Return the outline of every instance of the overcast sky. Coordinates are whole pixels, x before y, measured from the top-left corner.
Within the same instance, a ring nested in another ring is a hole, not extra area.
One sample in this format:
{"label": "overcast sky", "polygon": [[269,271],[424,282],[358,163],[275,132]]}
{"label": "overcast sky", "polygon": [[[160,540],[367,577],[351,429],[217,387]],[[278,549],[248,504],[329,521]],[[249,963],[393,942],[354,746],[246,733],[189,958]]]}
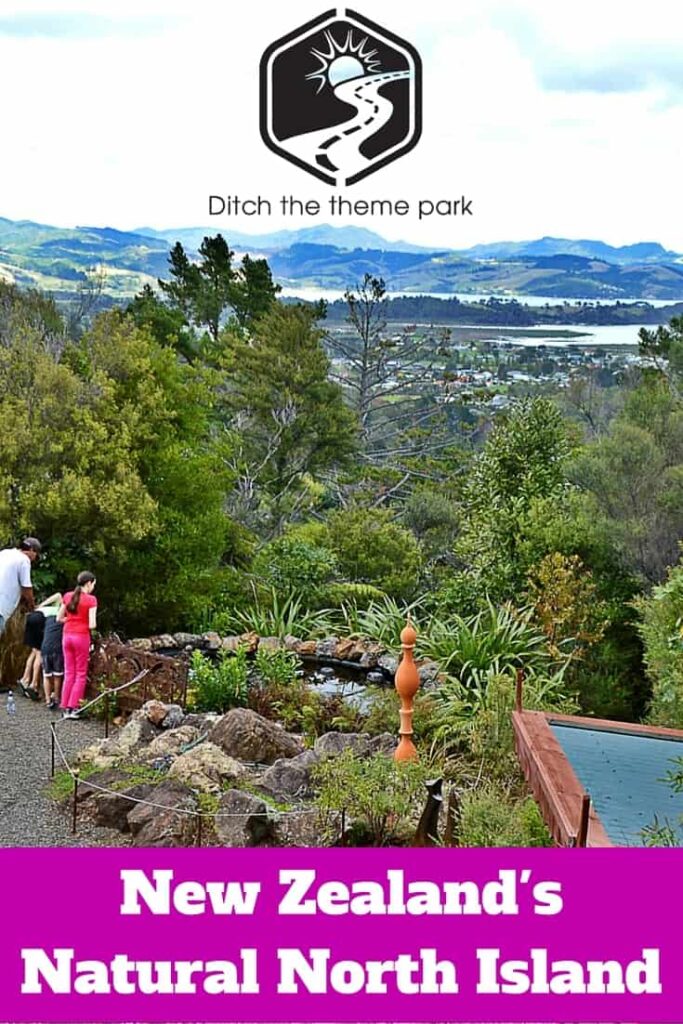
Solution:
{"label": "overcast sky", "polygon": [[[389,237],[457,248],[481,242],[547,235],[600,238],[615,245],[650,239],[683,253],[683,220],[680,199],[683,174],[683,6],[679,0],[651,0],[638,6],[606,0],[460,0],[456,2],[360,0],[350,6],[413,42],[422,54],[424,69],[424,127],[422,140],[411,153],[344,192],[351,199],[471,198],[473,217],[352,219]],[[3,151],[0,160],[0,216],[67,226],[89,224],[122,228],[209,225],[229,235],[230,226],[255,233],[331,220],[325,213],[314,219],[208,217],[209,193],[276,198],[283,193],[326,200],[332,189],[274,155],[261,143],[258,126],[258,64],[266,44],[332,6],[325,2],[265,0],[235,4],[201,0],[64,0],[0,0],[0,85]]]}

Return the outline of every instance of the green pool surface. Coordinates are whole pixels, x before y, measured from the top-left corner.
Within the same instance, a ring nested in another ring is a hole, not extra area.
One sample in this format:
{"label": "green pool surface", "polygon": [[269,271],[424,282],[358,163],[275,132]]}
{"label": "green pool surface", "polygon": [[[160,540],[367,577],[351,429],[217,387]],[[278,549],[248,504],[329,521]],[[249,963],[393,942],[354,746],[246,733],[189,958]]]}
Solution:
{"label": "green pool surface", "polygon": [[657,821],[659,825],[669,824],[678,834],[679,844],[683,846],[683,793],[675,794],[664,778],[675,766],[672,759],[683,756],[683,741],[560,724],[551,721],[550,725],[577,777],[592,799],[594,806],[611,841],[618,846],[643,846],[642,828]]}

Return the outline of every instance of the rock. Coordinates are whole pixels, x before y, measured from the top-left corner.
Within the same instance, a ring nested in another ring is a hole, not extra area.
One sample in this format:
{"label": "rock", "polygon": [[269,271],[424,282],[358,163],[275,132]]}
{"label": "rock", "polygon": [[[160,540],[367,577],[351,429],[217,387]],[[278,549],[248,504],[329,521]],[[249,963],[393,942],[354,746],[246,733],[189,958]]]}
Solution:
{"label": "rock", "polygon": [[390,676],[394,678],[399,663],[397,658],[386,654],[379,657],[377,663],[380,668]]}
{"label": "rock", "polygon": [[293,758],[277,760],[261,777],[259,785],[275,797],[283,797],[287,799],[306,799],[312,795],[310,769],[319,762],[320,758],[313,750],[307,750]]}
{"label": "rock", "polygon": [[209,742],[205,742],[176,758],[168,772],[168,778],[173,779],[191,788],[205,792],[219,792],[225,782],[235,782],[246,775],[246,769],[237,761],[225,754],[220,748]]}
{"label": "rock", "polygon": [[393,756],[395,750],[398,744],[398,737],[388,733],[383,733],[370,738],[370,756],[378,753],[382,753],[388,756]]}
{"label": "rock", "polygon": [[421,687],[428,690],[436,687],[437,682],[440,671],[440,667],[438,663],[430,660],[424,660],[418,667],[418,671]]}
{"label": "rock", "polygon": [[324,840],[320,817],[317,811],[308,808],[295,812],[290,812],[278,817],[275,824],[275,838],[278,846],[311,847],[318,847],[326,844]]}
{"label": "rock", "polygon": [[183,709],[177,704],[166,705],[166,714],[161,723],[161,728],[165,730],[177,728],[184,724],[185,715]]}
{"label": "rock", "polygon": [[364,757],[370,755],[371,745],[371,739],[367,734],[349,733],[339,733],[333,732],[324,734],[316,739],[314,746],[314,752],[320,757],[326,757],[337,756],[347,749],[351,749],[357,756]]}
{"label": "rock", "polygon": [[166,715],[167,711],[167,705],[158,700],[150,700],[145,703],[141,709],[144,716],[155,726],[159,727]]}
{"label": "rock", "polygon": [[324,678],[334,677],[335,671],[332,666],[323,666],[318,669],[317,674],[318,675]]}
{"label": "rock", "polygon": [[187,812],[196,812],[198,808],[195,797],[186,787],[174,782],[165,782],[154,788],[152,804],[138,804],[128,813],[127,821],[134,838],[134,845],[154,847],[174,847],[190,845],[194,841],[197,827],[197,819],[195,815]]}
{"label": "rock", "polygon": [[300,642],[295,650],[301,657],[316,657],[317,643],[314,639],[309,641],[304,641]]}
{"label": "rock", "polygon": [[156,737],[145,749],[142,760],[149,762],[169,755],[174,756],[178,755],[182,752],[182,748],[198,739],[200,734],[196,728],[184,725],[176,729],[171,730]]}
{"label": "rock", "polygon": [[280,726],[245,708],[234,708],[220,719],[210,732],[209,739],[230,756],[242,761],[271,764],[280,758],[289,758],[294,757],[301,752],[301,741],[293,737]]}
{"label": "rock", "polygon": [[80,751],[76,757],[76,764],[90,763],[99,769],[111,768],[120,761],[133,759],[133,755],[157,736],[157,731],[148,719],[137,711],[126,725],[114,736],[100,740]]}
{"label": "rock", "polygon": [[274,831],[274,823],[264,802],[257,797],[239,790],[233,789],[222,795],[214,822],[215,831],[222,845],[232,847],[255,846],[271,839]]}
{"label": "rock", "polygon": [[359,662],[360,666],[364,668],[374,668],[378,666],[380,658],[386,653],[385,648],[381,645],[376,643],[366,642],[364,645],[364,649]]}
{"label": "rock", "polygon": [[240,637],[236,635],[222,637],[221,644],[222,649],[230,653],[235,653],[238,649],[241,643]]}
{"label": "rock", "polygon": [[301,643],[301,639],[294,636],[288,633],[284,638],[283,644],[286,650],[293,652],[297,652]]}
{"label": "rock", "polygon": [[214,631],[209,631],[202,635],[203,646],[209,650],[216,651],[220,649],[222,645],[222,641],[220,635]]}
{"label": "rock", "polygon": [[197,635],[183,632],[180,632],[173,634],[174,645],[184,649],[188,647],[195,648],[201,647],[201,637]]}
{"label": "rock", "polygon": [[148,638],[135,638],[130,641],[130,646],[135,649],[145,652],[150,652],[152,649],[152,641]]}
{"label": "rock", "polygon": [[163,634],[156,638],[159,642],[159,649],[174,649],[177,645],[174,638],[172,634]]}
{"label": "rock", "polygon": [[117,829],[122,832],[130,832],[130,827],[127,816],[138,806],[134,801],[152,799],[157,787],[153,784],[141,783],[120,791],[103,793],[95,792],[90,808],[92,819],[97,826]]}
{"label": "rock", "polygon": [[338,641],[335,648],[334,657],[339,660],[352,660],[352,655],[356,652],[357,644],[355,640],[350,638],[345,638]]}
{"label": "rock", "polygon": [[317,642],[315,652],[317,657],[322,658],[334,658],[339,641],[337,637],[330,637]]}
{"label": "rock", "polygon": [[247,648],[247,652],[252,654],[255,653],[259,645],[259,635],[255,632],[251,631],[239,636],[240,646],[244,646]]}
{"label": "rock", "polygon": [[283,644],[279,637],[260,637],[259,648],[270,652],[274,652],[283,648]]}
{"label": "rock", "polygon": [[152,651],[156,651],[173,649],[177,647],[177,645],[173,636],[169,634],[155,636],[150,638],[151,648]]}
{"label": "rock", "polygon": [[200,734],[207,733],[216,723],[221,717],[218,713],[212,712],[206,712],[204,713],[192,713],[185,715],[182,724],[185,726],[190,726],[198,730]]}
{"label": "rock", "polygon": [[94,767],[98,773],[112,769],[123,755],[117,749],[114,739],[101,739],[80,750],[73,759],[73,763],[76,767],[83,764],[88,764]]}
{"label": "rock", "polygon": [[382,684],[386,682],[386,679],[383,672],[377,671],[369,671],[367,674],[366,679],[368,683],[377,684]]}
{"label": "rock", "polygon": [[79,804],[88,801],[100,791],[94,786],[110,789],[125,783],[128,777],[124,770],[116,768],[110,768],[104,770],[98,771],[88,775],[87,779],[83,779],[79,781],[77,801]]}

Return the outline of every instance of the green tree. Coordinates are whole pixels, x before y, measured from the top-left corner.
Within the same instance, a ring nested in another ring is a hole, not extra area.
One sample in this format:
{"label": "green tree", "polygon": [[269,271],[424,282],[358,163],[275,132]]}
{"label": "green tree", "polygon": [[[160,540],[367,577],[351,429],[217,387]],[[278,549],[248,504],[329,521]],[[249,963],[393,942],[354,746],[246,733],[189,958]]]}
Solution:
{"label": "green tree", "polygon": [[639,575],[644,582],[659,582],[664,578],[667,567],[676,561],[679,541],[683,533],[683,408],[662,378],[645,381],[627,397],[623,412],[613,421],[607,434],[599,442],[585,448],[571,464],[569,476],[583,492],[592,496],[600,514],[607,520],[614,541],[629,569]]}
{"label": "green tree", "polygon": [[316,311],[303,306],[275,305],[254,324],[250,337],[234,333],[223,361],[224,383],[219,412],[230,438],[238,430],[239,454],[232,463],[238,476],[237,504],[243,521],[273,529],[304,507],[315,496],[315,478],[329,474],[346,463],[356,447],[356,425],[354,415],[343,403],[339,387],[328,380],[329,363],[321,345],[321,332],[315,323]]}
{"label": "green tree", "polygon": [[392,598],[408,598],[414,595],[419,584],[422,559],[419,544],[411,532],[393,520],[391,512],[385,509],[370,509],[354,506],[334,513],[327,520],[326,528],[327,544],[337,557],[341,573],[345,579],[354,582],[371,584]]}
{"label": "green tree", "polygon": [[234,314],[240,327],[249,328],[272,304],[280,287],[274,284],[267,261],[245,256],[240,267],[234,265],[234,253],[221,234],[214,237],[205,237],[199,248],[197,262],[191,261],[180,242],[176,242],[169,255],[169,281],[159,279],[159,285],[171,308],[179,313],[185,323],[197,329],[207,329],[214,348],[218,344],[220,331],[230,313]]}
{"label": "green tree", "polygon": [[566,465],[570,450],[570,443],[560,412],[550,400],[542,397],[518,401],[507,416],[497,421],[481,453],[474,459],[465,489],[462,532],[455,545],[455,555],[464,564],[457,583],[454,600],[463,603],[463,610],[481,605],[484,596],[496,600],[515,599],[523,588],[527,565],[521,548],[525,524],[535,501],[550,498],[560,501],[567,490]]}
{"label": "green tree", "polygon": [[637,605],[640,616],[639,630],[644,646],[644,656],[648,676],[652,685],[652,697],[647,720],[654,724],[674,728],[683,728],[683,566],[680,562],[671,569],[665,582],[654,588],[649,596],[640,598]]}
{"label": "green tree", "polygon": [[0,349],[0,531],[8,540],[26,532],[38,534],[47,547],[41,570],[44,585],[66,587],[85,566],[98,573],[104,624],[129,632],[171,629],[188,623],[210,605],[222,582],[222,566],[239,556],[243,538],[224,512],[225,496],[232,482],[211,438],[209,417],[212,383],[118,313],[102,314],[77,343],[67,347],[61,360],[32,328],[16,328]]}

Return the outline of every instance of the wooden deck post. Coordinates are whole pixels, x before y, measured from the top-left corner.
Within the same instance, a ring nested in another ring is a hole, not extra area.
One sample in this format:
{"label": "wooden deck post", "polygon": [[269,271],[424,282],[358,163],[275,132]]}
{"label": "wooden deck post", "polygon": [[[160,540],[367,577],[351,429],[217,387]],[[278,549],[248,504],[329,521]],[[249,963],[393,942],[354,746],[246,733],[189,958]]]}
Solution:
{"label": "wooden deck post", "polygon": [[576,843],[577,847],[587,847],[591,799],[589,794],[584,794],[582,798],[579,825]]}
{"label": "wooden deck post", "polygon": [[523,710],[523,694],[524,672],[522,668],[518,668],[516,674],[515,710],[520,714]]}

